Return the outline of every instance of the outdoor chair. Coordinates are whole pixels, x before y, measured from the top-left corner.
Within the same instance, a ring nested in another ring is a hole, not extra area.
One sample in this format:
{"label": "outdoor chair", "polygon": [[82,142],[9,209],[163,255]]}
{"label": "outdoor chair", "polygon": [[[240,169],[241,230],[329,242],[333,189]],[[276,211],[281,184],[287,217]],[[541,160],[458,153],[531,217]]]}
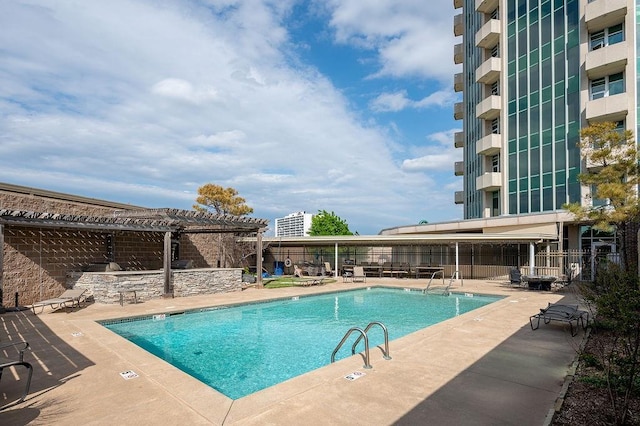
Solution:
{"label": "outdoor chair", "polygon": [[293,284],[297,286],[302,286],[323,285],[324,283],[324,277],[318,277],[316,278],[305,278],[295,281]]}
{"label": "outdoor chair", "polygon": [[35,315],[36,313],[36,307],[41,307],[40,314],[44,311],[44,306],[50,306],[54,309],[57,309],[61,307],[80,307],[80,303],[85,299],[84,295],[87,289],[66,289],[59,297],[40,301],[33,303],[31,307]]}
{"label": "outdoor chair", "polygon": [[297,265],[294,265],[294,276],[299,277],[305,276],[309,276],[309,272],[302,269]]}
{"label": "outdoor chair", "polygon": [[[541,318],[546,325],[553,321],[568,323],[570,326],[571,335],[573,336],[577,335],[579,323],[583,329],[586,329],[589,319],[589,313],[586,311],[578,309],[578,305],[574,305],[552,304],[550,302],[546,308],[541,308],[540,313],[530,316],[530,323],[532,330],[538,330]],[[536,323],[534,327],[534,319]],[[575,328],[573,324],[575,321]]]}
{"label": "outdoor chair", "polygon": [[366,274],[365,274],[363,266],[355,266],[353,270],[353,274],[352,281],[355,282],[366,282]]}
{"label": "outdoor chair", "polygon": [[[25,389],[20,399],[13,404],[6,405],[0,408],[0,410],[21,402],[25,399],[29,391],[33,370],[32,365],[24,360],[24,351],[29,348],[29,344],[24,341],[0,344],[0,381],[1,379],[4,368],[15,366],[23,366],[29,371],[25,385]],[[8,356],[7,351],[11,346],[18,350],[17,358]]]}
{"label": "outdoor chair", "polygon": [[334,274],[333,269],[332,271],[331,264],[328,262],[324,262],[325,274],[325,275],[329,276],[333,276]]}
{"label": "outdoor chair", "polygon": [[510,283],[512,284],[521,285],[523,280],[522,279],[522,274],[518,268],[512,268],[509,273]]}

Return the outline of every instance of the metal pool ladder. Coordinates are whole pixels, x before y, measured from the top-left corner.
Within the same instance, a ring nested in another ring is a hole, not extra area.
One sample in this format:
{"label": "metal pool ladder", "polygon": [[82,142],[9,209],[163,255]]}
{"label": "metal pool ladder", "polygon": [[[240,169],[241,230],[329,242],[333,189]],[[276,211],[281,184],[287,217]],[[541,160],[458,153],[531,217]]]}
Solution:
{"label": "metal pool ladder", "polygon": [[[459,277],[459,278],[461,282],[461,286],[463,286],[463,279],[462,275],[459,271],[455,271],[452,275],[448,284],[444,289],[439,289],[442,290],[442,295],[447,296],[450,294],[449,290],[453,283],[453,281]],[[436,273],[434,273],[431,278],[426,288],[422,290],[423,294],[424,294],[428,293],[433,279]],[[444,275],[443,277],[443,282],[444,280]]]}
{"label": "metal pool ladder", "polygon": [[376,321],[377,322],[372,322],[367,325],[364,330],[358,327],[353,327],[348,330],[340,342],[334,350],[331,357],[331,363],[335,362],[335,356],[344,343],[353,332],[361,333],[352,346],[352,354],[355,354],[356,345],[364,338],[365,352],[365,364],[363,368],[369,369],[373,367],[370,365],[369,344],[367,333],[373,325],[378,325],[382,328],[384,335],[385,348],[383,352],[384,354],[384,359],[388,360],[392,359],[389,355],[388,330],[384,324]]}

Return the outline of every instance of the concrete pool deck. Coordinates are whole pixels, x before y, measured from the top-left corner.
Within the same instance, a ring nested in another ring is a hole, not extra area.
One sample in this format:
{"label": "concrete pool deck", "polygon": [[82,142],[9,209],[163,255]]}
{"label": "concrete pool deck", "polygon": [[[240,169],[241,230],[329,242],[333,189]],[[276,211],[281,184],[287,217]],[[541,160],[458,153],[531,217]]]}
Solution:
{"label": "concrete pool deck", "polygon": [[[124,423],[210,425],[290,425],[304,423],[316,425],[407,425],[422,424],[457,425],[541,425],[548,421],[584,336],[583,330],[572,338],[567,325],[553,323],[532,331],[528,318],[550,302],[577,303],[573,285],[551,293],[510,286],[506,281],[467,280],[454,286],[453,291],[507,296],[497,302],[390,342],[391,360],[384,360],[380,348],[371,348],[371,369],[363,369],[363,357],[356,355],[237,400],[232,400],[97,324],[97,320],[158,313],[379,285],[424,289],[428,280],[367,278],[367,283],[333,283],[319,286],[272,289],[250,289],[236,293],[143,301],[137,304],[113,305],[92,304],[76,311],[50,311],[35,316],[32,311],[8,312],[0,316],[0,342],[25,339],[32,346],[24,358],[35,366],[30,392],[25,402],[0,411],[0,424],[15,425],[37,424],[95,425]],[[0,405],[18,399],[24,387],[24,368],[5,370],[0,383]],[[134,371],[139,376],[126,381],[120,373]],[[366,373],[355,381],[344,377],[355,372]]]}

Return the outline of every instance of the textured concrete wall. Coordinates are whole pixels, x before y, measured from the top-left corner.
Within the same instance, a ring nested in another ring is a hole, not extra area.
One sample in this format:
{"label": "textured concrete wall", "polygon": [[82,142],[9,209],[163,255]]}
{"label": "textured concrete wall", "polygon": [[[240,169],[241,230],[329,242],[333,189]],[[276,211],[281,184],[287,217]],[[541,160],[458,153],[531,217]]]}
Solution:
{"label": "textured concrete wall", "polygon": [[[119,303],[121,291],[125,302],[131,302],[134,296],[131,290],[135,290],[138,301],[148,300],[162,297],[164,293],[164,276],[163,271],[129,272],[121,272],[97,273],[69,273],[66,286],[76,288],[87,288],[87,294],[93,296],[96,303]],[[172,289],[175,297],[182,297],[238,291],[242,291],[242,270],[238,268],[231,268],[227,269],[196,269],[172,271]]]}
{"label": "textured concrete wall", "polygon": [[106,261],[106,251],[104,237],[100,234],[84,231],[65,231],[33,228],[11,227],[5,226],[4,237],[3,307],[14,306],[15,302],[15,294],[18,293],[18,305],[25,305],[44,298],[57,296],[63,291],[67,270],[78,270],[86,264]]}
{"label": "textured concrete wall", "polygon": [[86,215],[95,215],[102,216],[111,214],[115,211],[122,210],[104,206],[85,204],[77,202],[61,200],[33,195],[26,194],[22,194],[0,190],[0,208],[4,209],[40,212],[64,212],[69,214]]}
{"label": "textured concrete wall", "polygon": [[[67,274],[80,271],[89,264],[115,261],[126,271],[141,271],[158,270],[163,267],[164,232],[99,232],[68,229],[64,230],[4,225],[2,288],[2,304],[5,308],[14,306],[17,292],[19,305],[27,305],[40,300],[58,296],[68,287]],[[16,193],[0,189],[0,208],[14,210],[93,216],[108,216],[123,209],[99,205],[99,200],[89,200],[85,203],[71,200],[60,200],[49,196]],[[180,260],[192,260],[195,268],[218,267],[218,234],[187,234],[180,237]],[[215,288],[235,288],[235,275],[227,286],[215,284]],[[207,287],[206,283],[200,284],[197,280],[196,285]],[[191,292],[186,289],[180,289],[184,294]],[[201,291],[197,288],[194,293]]]}
{"label": "textured concrete wall", "polygon": [[[3,306],[7,307],[15,305],[15,293],[18,292],[19,305],[27,305],[39,300],[57,296],[65,290],[67,273],[81,270],[89,264],[110,262],[107,238],[111,234],[78,230],[57,230],[36,228],[5,226],[3,289]],[[121,232],[113,234],[114,261],[126,270],[157,270],[163,267],[163,233]]]}

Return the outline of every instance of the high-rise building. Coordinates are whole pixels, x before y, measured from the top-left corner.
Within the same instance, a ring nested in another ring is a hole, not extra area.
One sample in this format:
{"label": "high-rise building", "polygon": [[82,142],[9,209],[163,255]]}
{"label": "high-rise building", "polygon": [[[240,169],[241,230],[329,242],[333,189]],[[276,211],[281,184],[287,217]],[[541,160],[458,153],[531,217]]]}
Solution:
{"label": "high-rise building", "polygon": [[454,46],[454,62],[462,65],[462,72],[454,76],[454,89],[463,94],[463,101],[455,105],[454,117],[462,121],[463,131],[455,134],[455,146],[463,150],[463,161],[455,164],[455,174],[463,177],[463,191],[455,193],[455,203],[464,205],[464,219],[472,219],[557,212],[568,202],[587,201],[588,188],[582,188],[576,177],[586,168],[578,147],[580,129],[594,122],[612,121],[638,135],[638,114],[636,9],[640,10],[640,1],[619,0],[454,0],[454,7],[461,11],[454,19],[454,35],[462,37],[462,42]]}
{"label": "high-rise building", "polygon": [[275,218],[275,237],[285,237],[308,236],[313,214],[303,212],[298,212],[292,213],[282,218]]}

